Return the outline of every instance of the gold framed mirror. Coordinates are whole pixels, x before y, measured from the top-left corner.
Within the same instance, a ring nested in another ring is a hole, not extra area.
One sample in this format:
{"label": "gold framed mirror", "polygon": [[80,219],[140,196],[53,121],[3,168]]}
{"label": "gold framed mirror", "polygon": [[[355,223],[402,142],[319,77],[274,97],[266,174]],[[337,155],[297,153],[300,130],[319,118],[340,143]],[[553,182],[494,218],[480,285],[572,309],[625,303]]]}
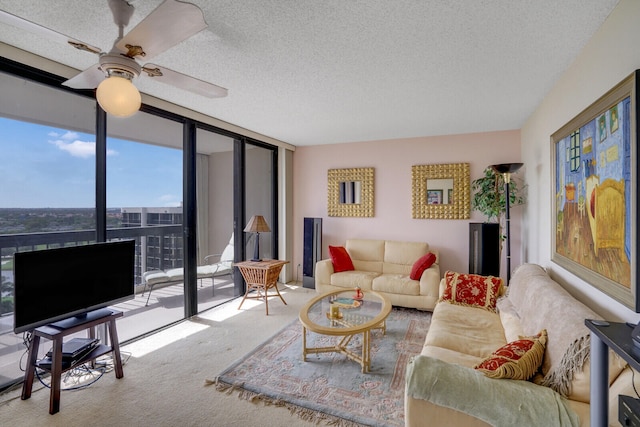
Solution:
{"label": "gold framed mirror", "polygon": [[456,164],[442,164],[416,165],[412,166],[412,217],[418,219],[470,219],[470,163],[458,163]]}
{"label": "gold framed mirror", "polygon": [[328,216],[343,217],[374,217],[374,168],[347,168],[345,169],[332,169],[328,170]]}

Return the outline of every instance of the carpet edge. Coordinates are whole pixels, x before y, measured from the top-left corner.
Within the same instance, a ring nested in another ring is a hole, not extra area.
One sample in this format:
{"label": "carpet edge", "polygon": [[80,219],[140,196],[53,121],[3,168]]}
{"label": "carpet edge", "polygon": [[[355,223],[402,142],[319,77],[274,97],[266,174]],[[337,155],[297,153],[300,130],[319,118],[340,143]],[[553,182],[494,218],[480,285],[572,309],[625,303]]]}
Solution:
{"label": "carpet edge", "polygon": [[205,380],[206,385],[215,385],[216,390],[230,395],[237,394],[239,399],[243,399],[255,404],[263,403],[266,406],[273,406],[286,408],[292,415],[296,415],[302,420],[318,424],[323,421],[328,425],[339,427],[366,427],[366,425],[355,422],[342,418],[304,407],[279,399],[272,398],[260,393],[253,392],[243,388],[243,384],[231,384],[224,381],[218,377],[214,380]]}

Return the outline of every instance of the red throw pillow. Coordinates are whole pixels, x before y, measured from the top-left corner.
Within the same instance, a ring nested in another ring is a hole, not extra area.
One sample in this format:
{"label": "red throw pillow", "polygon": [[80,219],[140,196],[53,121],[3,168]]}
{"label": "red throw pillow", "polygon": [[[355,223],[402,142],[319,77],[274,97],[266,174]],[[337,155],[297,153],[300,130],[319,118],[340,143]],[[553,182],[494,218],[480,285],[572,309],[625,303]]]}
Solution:
{"label": "red throw pillow", "polygon": [[441,300],[456,304],[483,308],[495,312],[496,310],[496,301],[503,283],[501,278],[492,276],[483,276],[472,274],[463,274],[447,271],[445,274],[445,280],[446,286]]}
{"label": "red throw pillow", "polygon": [[414,264],[411,271],[410,276],[411,280],[420,280],[421,277],[424,271],[430,267],[435,263],[436,259],[435,254],[429,252],[425,255],[419,258]]}
{"label": "red throw pillow", "polygon": [[354,266],[349,254],[344,247],[329,246],[329,252],[334,268],[334,272],[338,272],[349,271],[355,270]]}
{"label": "red throw pillow", "polygon": [[542,363],[547,339],[547,334],[546,330],[542,330],[538,335],[531,337],[522,337],[518,340],[506,344],[492,353],[492,354],[473,368],[481,371],[487,376],[491,378],[504,378],[518,380],[527,380],[534,376]]}

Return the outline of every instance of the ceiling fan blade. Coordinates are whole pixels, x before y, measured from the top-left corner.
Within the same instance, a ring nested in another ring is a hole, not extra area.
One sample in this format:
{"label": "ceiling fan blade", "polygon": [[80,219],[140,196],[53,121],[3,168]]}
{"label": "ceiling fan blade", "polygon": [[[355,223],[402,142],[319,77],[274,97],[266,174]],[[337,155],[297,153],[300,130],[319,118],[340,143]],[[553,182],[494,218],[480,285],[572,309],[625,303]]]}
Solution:
{"label": "ceiling fan blade", "polygon": [[72,78],[62,83],[62,85],[76,89],[94,89],[105,79],[105,75],[103,71],[99,68],[100,64],[96,64],[91,67],[81,72]]}
{"label": "ceiling fan blade", "polygon": [[148,59],[161,53],[197,33],[207,27],[202,10],[195,5],[174,0],[166,0],[153,11],[120,40],[115,44],[118,49],[126,53],[129,49],[125,45],[141,46],[145,54],[144,56]]}
{"label": "ceiling fan blade", "polygon": [[145,64],[141,70],[149,76],[156,80],[209,98],[218,98],[225,97],[229,94],[227,89],[207,82],[154,64]]}
{"label": "ceiling fan blade", "polygon": [[40,35],[59,43],[66,43],[70,44],[78,49],[98,54],[101,52],[101,49],[53,30],[47,28],[7,12],[0,10],[0,22],[22,29],[33,34]]}

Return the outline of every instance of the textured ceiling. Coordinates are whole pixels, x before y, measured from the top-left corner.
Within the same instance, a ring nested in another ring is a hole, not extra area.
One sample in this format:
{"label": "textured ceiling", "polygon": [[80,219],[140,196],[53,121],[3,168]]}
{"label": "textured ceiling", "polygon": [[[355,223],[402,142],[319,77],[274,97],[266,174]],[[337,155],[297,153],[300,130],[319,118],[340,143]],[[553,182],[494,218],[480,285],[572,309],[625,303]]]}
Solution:
{"label": "textured ceiling", "polygon": [[[135,82],[140,91],[297,146],[423,136],[519,129],[611,12],[619,0],[316,0],[192,0],[204,10],[209,28],[153,59],[153,62],[227,88],[230,96],[218,100],[200,97],[142,77]],[[108,51],[118,33],[106,0],[0,0],[1,9]],[[81,70],[95,64],[98,57],[0,23],[0,41]],[[128,28],[132,27],[160,4],[161,0],[131,0],[136,9]]]}

